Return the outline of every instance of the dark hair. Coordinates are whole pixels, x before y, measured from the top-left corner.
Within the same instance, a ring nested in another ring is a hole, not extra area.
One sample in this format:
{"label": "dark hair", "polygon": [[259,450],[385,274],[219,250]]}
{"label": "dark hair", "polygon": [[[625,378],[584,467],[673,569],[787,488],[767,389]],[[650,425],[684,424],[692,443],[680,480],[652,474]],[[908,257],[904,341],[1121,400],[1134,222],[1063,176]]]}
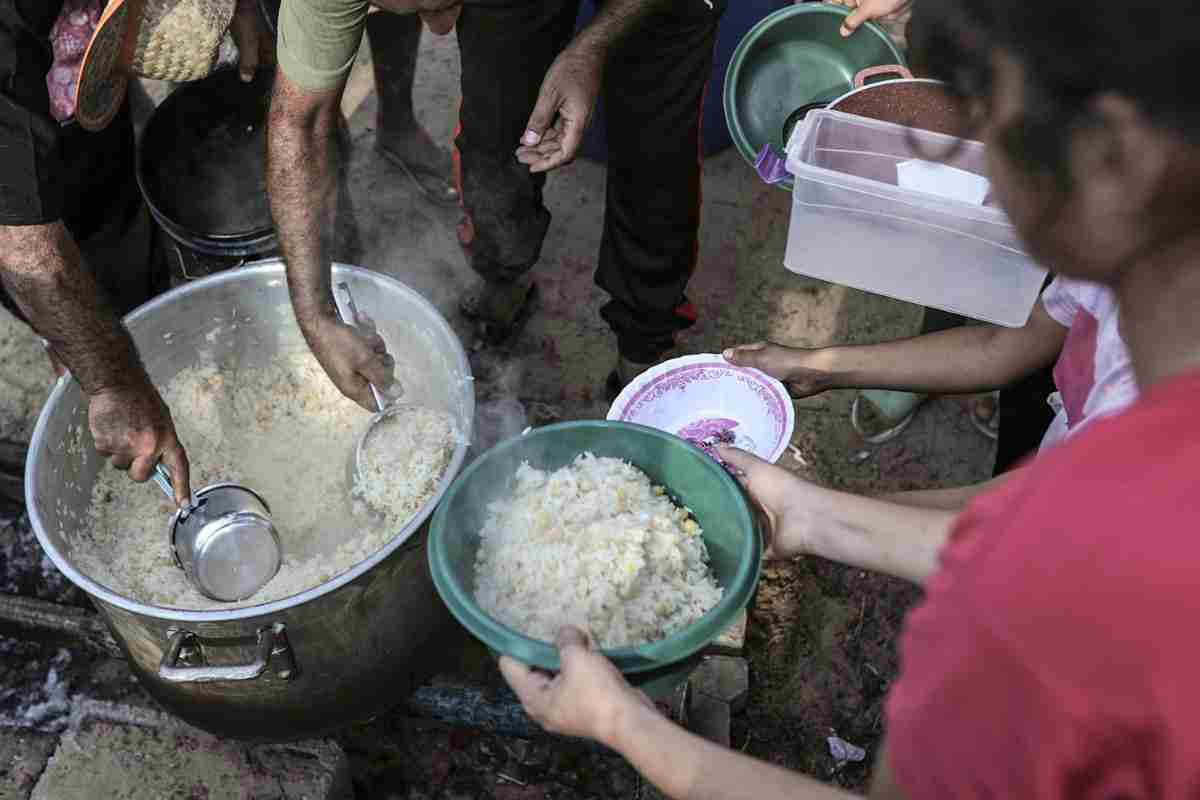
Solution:
{"label": "dark hair", "polygon": [[1163,1],[1112,0],[914,0],[914,21],[921,34],[912,36],[913,59],[967,101],[964,105],[987,108],[993,92],[992,56],[996,47],[1013,55],[1024,66],[1026,99],[1021,117],[998,134],[999,143],[1014,160],[1033,172],[1053,175],[1063,187],[1068,186],[1067,149],[1071,132],[1094,124],[1094,101],[1101,93],[1114,92],[1134,102],[1150,120],[1200,144],[1200,3],[1196,0]]}

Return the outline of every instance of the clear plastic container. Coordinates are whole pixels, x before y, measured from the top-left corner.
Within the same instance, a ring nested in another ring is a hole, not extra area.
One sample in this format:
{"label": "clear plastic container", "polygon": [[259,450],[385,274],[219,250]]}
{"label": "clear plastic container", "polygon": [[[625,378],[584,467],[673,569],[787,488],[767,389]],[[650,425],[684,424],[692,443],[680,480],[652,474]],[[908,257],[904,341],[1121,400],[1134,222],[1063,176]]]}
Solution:
{"label": "clear plastic container", "polygon": [[980,206],[898,186],[896,164],[914,158],[940,162],[981,175],[987,175],[983,144],[834,111],[813,111],[795,128],[788,145],[787,169],[795,176],[793,207],[784,266],[800,274],[1006,326],[1024,326],[1047,274],[1024,253],[1010,219],[989,198]]}

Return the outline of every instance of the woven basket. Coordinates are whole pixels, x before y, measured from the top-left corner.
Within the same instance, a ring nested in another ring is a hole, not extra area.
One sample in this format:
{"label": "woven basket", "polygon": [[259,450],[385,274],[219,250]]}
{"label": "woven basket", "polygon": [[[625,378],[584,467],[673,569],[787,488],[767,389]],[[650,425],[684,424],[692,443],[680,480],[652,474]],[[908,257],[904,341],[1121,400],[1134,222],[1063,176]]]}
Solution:
{"label": "woven basket", "polygon": [[228,31],[237,0],[110,0],[85,54],[77,90],[76,117],[84,128],[97,131],[108,124],[119,110],[130,77],[139,77],[176,82],[195,81],[210,74],[218,64],[219,55],[231,47]]}

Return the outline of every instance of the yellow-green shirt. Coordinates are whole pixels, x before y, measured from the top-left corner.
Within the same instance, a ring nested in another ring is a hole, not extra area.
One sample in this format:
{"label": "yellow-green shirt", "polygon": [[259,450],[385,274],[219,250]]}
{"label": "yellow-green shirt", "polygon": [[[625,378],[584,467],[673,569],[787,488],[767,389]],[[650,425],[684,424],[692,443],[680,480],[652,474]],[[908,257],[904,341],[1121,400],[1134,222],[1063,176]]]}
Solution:
{"label": "yellow-green shirt", "polygon": [[370,0],[282,0],[278,21],[277,57],[280,68],[291,82],[306,90],[317,91],[335,88],[345,79],[352,67],[361,42]]}

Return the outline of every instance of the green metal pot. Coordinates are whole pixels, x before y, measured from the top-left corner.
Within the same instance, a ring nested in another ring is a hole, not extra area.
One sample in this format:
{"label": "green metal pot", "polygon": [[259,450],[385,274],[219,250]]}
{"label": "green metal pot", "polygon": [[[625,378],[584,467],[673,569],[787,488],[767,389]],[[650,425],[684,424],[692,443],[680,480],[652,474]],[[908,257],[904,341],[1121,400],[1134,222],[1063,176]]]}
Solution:
{"label": "green metal pot", "polygon": [[497,445],[470,465],[452,485],[431,521],[428,555],[434,585],[455,618],[494,652],[509,655],[527,664],[553,671],[560,666],[553,645],[524,636],[481,611],[473,596],[473,579],[479,536],[489,504],[509,490],[517,468],[525,461],[540,469],[552,470],[567,465],[583,452],[623,459],[641,469],[657,484],[665,486],[676,502],[690,508],[701,527],[716,579],[725,591],[718,605],[693,624],[660,641],[638,646],[603,650],[632,683],[659,697],[684,681],[699,659],[702,649],[722,633],[747,604],[758,582],[763,542],[748,501],[740,487],[719,464],[682,439],[648,427],[612,421],[574,421],[542,427]]}
{"label": "green metal pot", "polygon": [[840,35],[841,24],[850,11],[844,7],[820,3],[805,3],[784,8],[766,17],[747,33],[736,49],[728,67],[722,100],[734,145],[752,167],[764,143],[783,149],[785,125],[802,108],[823,106],[854,88],[854,77],[867,68],[889,65],[907,65],[904,56],[881,27],[867,22],[848,38]]}

